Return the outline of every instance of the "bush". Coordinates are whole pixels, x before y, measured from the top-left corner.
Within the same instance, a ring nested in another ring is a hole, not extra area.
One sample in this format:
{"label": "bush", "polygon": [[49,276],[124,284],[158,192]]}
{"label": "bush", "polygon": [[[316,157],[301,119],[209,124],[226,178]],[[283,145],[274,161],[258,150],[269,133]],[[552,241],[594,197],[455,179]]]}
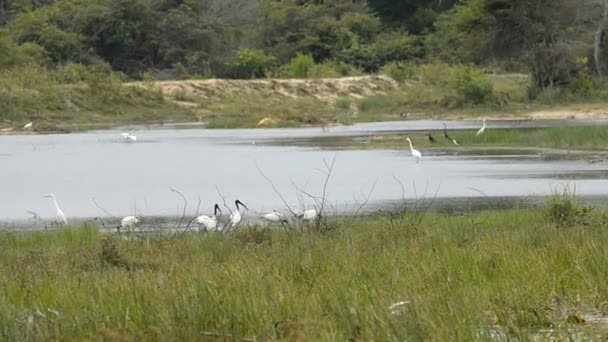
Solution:
{"label": "bush", "polygon": [[289,72],[291,77],[300,78],[306,78],[309,74],[312,69],[315,65],[312,55],[308,54],[303,54],[299,53],[294,57],[292,58],[289,64]]}
{"label": "bush", "polygon": [[435,85],[450,88],[456,86],[457,82],[458,74],[460,72],[460,68],[445,63],[441,63],[435,62],[436,63],[423,64],[418,66],[417,71],[417,76],[419,76],[423,82],[431,85]]}
{"label": "bush", "polygon": [[335,61],[330,61],[319,64],[315,64],[311,69],[309,73],[309,77],[316,78],[332,78],[352,76],[360,76],[364,74],[362,70],[350,65],[343,62]]}
{"label": "bush", "polygon": [[486,75],[481,71],[469,69],[465,69],[458,75],[457,88],[457,92],[463,101],[467,103],[480,104],[484,103],[492,97],[493,93],[493,85]]}
{"label": "bush", "polygon": [[257,49],[241,49],[236,54],[234,62],[225,64],[229,70],[232,77],[237,78],[259,78],[266,77],[268,71],[277,65],[278,61],[275,57],[266,53],[265,51]]}
{"label": "bush", "polygon": [[552,197],[547,201],[545,212],[549,220],[561,227],[577,225],[589,225],[590,223],[592,207],[581,205],[576,199],[575,195],[566,188],[562,193],[554,193]]}
{"label": "bush", "polygon": [[413,77],[415,72],[415,64],[408,62],[391,62],[384,65],[381,70],[381,73],[390,77],[399,82],[402,82]]}

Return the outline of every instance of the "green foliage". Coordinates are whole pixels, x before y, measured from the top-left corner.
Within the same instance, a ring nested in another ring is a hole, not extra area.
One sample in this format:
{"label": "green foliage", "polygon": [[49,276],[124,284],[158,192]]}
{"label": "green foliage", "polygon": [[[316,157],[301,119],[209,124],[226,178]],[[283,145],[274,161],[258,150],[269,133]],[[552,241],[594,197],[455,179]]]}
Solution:
{"label": "green foliage", "polygon": [[289,71],[291,77],[300,78],[306,78],[310,73],[315,64],[313,59],[310,54],[303,54],[299,53],[293,58],[292,58],[289,64]]}
{"label": "green foliage", "polygon": [[254,78],[265,77],[270,69],[271,69],[277,65],[277,59],[271,55],[262,50],[256,49],[241,49],[236,54],[235,61],[228,64],[232,77],[237,78]]}
{"label": "green foliage", "polygon": [[482,104],[489,100],[493,94],[493,85],[484,73],[480,71],[466,68],[460,72],[458,76],[456,91],[461,97],[464,102],[475,104]]}
{"label": "green foliage", "polygon": [[[330,234],[320,234],[314,231],[291,231],[255,228],[240,230],[233,234],[188,234],[184,236],[158,236],[127,240],[108,236],[89,226],[18,234],[3,234],[0,272],[11,275],[0,278],[0,340],[125,340],[142,339],[163,340],[181,339],[186,340],[222,339],[343,341],[348,340],[494,340],[499,333],[506,340],[534,340],[539,338],[539,329],[550,340],[575,339],[592,340],[604,332],[601,324],[580,324],[582,317],[601,318],[606,314],[603,303],[607,293],[608,234],[593,211],[590,215],[592,226],[576,225],[561,230],[545,219],[542,210],[474,211],[468,215],[428,212],[418,224],[413,213],[393,213],[357,220],[335,220],[339,228]],[[388,309],[393,303],[407,301],[396,310]]]}
{"label": "green foliage", "polygon": [[550,221],[561,227],[585,226],[590,224],[592,207],[583,205],[579,203],[574,194],[566,188],[562,193],[555,193],[547,202],[545,211],[547,216]]}
{"label": "green foliage", "polygon": [[384,65],[381,70],[381,73],[386,75],[390,77],[399,82],[402,82],[413,77],[415,73],[416,66],[410,62],[391,62]]}

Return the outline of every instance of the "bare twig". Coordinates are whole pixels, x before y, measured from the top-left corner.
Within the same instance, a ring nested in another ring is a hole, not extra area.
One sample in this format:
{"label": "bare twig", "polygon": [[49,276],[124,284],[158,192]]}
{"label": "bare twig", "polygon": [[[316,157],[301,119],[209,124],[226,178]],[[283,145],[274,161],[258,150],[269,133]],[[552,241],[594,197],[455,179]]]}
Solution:
{"label": "bare twig", "polygon": [[227,210],[229,213],[228,220],[227,222],[223,222],[223,226],[221,230],[224,234],[228,230],[224,231],[224,229],[231,229],[228,226],[231,215],[232,217],[233,212],[229,206],[227,204],[225,196],[222,193],[216,185],[216,191],[221,198],[222,200],[223,205]]}
{"label": "bare twig", "polygon": [[271,186],[273,190],[279,197],[285,206],[290,212],[295,218],[297,216],[296,212],[292,209],[284,197],[277,188],[272,180],[264,174],[262,170],[259,167],[256,161],[256,168],[257,170],[262,176]]}
{"label": "bare twig", "polygon": [[319,215],[319,218],[323,212],[323,211],[325,204],[327,191],[327,187],[331,176],[332,175],[336,160],[336,156],[334,154],[331,164],[328,164],[326,160],[324,160],[324,163],[327,170],[327,176],[324,183],[323,188],[322,200]]}
{"label": "bare twig", "polygon": [[372,186],[366,196],[365,194],[363,203],[357,207],[353,214],[351,218],[351,224],[359,213],[365,206],[369,201],[374,190],[378,182],[378,179],[376,179]]}
{"label": "bare twig", "polygon": [[174,229],[180,227],[183,222],[184,218],[185,219],[187,207],[187,202],[188,204],[186,197],[179,191],[175,189],[171,188],[170,187],[171,192],[175,192],[176,193],[183,199],[184,203],[184,207],[182,213],[182,215]]}
{"label": "bare twig", "polygon": [[98,203],[95,198],[92,198],[93,203],[97,206],[96,207],[102,211],[107,215],[114,219],[118,220],[119,219],[110,213],[104,208],[99,204]]}

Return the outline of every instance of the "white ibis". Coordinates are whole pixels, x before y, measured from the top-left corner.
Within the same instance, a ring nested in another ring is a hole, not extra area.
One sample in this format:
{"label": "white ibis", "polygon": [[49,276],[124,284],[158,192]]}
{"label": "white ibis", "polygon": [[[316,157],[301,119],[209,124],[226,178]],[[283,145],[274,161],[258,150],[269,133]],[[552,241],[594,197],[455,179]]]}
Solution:
{"label": "white ibis", "polygon": [[231,229],[236,227],[241,221],[242,220],[242,216],[240,212],[240,206],[243,206],[248,211],[248,207],[239,200],[238,199],[235,201],[236,211],[234,212],[230,215],[230,219],[228,223],[228,227]]}
{"label": "white ibis", "polygon": [[273,211],[262,216],[263,219],[269,222],[280,222],[281,224],[285,224],[287,223],[287,219],[280,213],[276,210],[273,210]]}
{"label": "white ibis", "polygon": [[214,209],[214,213],[212,216],[202,215],[195,218],[194,222],[198,224],[200,226],[199,227],[203,228],[208,231],[215,231],[217,228],[217,221],[218,211],[221,215],[221,210],[218,204],[215,204]]}
{"label": "white ibis", "polygon": [[136,226],[139,224],[140,220],[138,217],[134,216],[125,216],[121,221],[120,228],[126,228],[130,230],[131,230]]}

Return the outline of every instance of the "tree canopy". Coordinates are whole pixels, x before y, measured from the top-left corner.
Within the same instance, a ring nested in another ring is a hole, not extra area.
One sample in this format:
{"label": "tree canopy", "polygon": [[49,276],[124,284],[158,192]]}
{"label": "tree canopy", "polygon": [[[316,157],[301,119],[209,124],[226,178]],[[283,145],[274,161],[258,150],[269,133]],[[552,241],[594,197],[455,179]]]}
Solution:
{"label": "tree canopy", "polygon": [[[591,57],[595,31],[602,17],[601,0],[324,0],[3,0],[0,4],[0,69],[33,62],[51,68],[74,63],[89,65],[107,64],[114,70],[136,79],[149,72],[164,77],[214,76],[221,77],[262,77],[289,69],[286,65],[294,61],[301,62],[310,57],[313,63],[353,68],[365,72],[375,72],[388,63],[399,61],[415,62],[432,59],[455,63],[470,63],[478,65],[498,65],[530,71],[539,86],[549,86],[572,79],[581,67],[580,58]],[[596,52],[596,61],[603,55]]]}

